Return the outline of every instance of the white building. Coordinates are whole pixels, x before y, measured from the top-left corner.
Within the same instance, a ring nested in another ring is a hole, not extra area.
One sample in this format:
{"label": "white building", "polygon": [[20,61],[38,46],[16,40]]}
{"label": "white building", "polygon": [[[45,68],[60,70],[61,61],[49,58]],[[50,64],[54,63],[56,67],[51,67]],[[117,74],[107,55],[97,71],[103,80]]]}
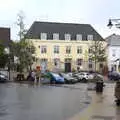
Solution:
{"label": "white building", "polygon": [[106,42],[108,43],[107,51],[108,53],[108,57],[106,58],[108,58],[107,62],[108,60],[108,69],[109,71],[114,70],[115,71],[119,71],[120,61],[120,35],[113,34],[111,35],[110,36],[106,38]]}

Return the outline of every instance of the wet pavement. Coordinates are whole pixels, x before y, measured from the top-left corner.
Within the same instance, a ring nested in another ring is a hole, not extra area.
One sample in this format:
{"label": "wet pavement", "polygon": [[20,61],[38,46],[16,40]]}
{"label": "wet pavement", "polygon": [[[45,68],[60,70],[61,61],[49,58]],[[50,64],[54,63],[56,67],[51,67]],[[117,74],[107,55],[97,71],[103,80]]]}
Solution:
{"label": "wet pavement", "polygon": [[66,120],[70,118],[81,111],[85,109],[89,104],[91,100],[92,99],[88,96],[86,88],[87,87],[86,84],[82,84],[70,86],[46,86],[34,85],[13,83],[8,83],[6,84],[0,84],[0,120]]}
{"label": "wet pavement", "polygon": [[106,85],[104,89],[103,94],[96,94],[96,92],[94,91],[89,91],[88,94],[92,97],[92,101],[90,105],[88,107],[78,114],[74,115],[74,117],[72,117],[68,120],[120,120],[120,107],[116,106],[115,101],[114,91],[115,83],[105,83]]}

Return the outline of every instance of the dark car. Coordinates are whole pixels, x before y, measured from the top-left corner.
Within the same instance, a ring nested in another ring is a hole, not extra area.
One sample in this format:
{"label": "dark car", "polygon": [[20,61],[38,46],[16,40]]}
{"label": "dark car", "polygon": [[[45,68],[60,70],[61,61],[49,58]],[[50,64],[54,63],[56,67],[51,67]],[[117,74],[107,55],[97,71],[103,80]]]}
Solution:
{"label": "dark car", "polygon": [[60,77],[61,75],[64,79],[66,84],[67,82],[68,84],[71,83],[72,83],[72,84],[77,82],[78,80],[77,79],[72,77],[70,74],[60,73]]}
{"label": "dark car", "polygon": [[0,74],[0,82],[3,82],[1,83],[6,82],[8,81],[8,77],[5,75],[1,73]]}
{"label": "dark car", "polygon": [[117,81],[120,80],[120,73],[115,71],[111,72],[111,70],[108,74],[108,78],[111,80]]}

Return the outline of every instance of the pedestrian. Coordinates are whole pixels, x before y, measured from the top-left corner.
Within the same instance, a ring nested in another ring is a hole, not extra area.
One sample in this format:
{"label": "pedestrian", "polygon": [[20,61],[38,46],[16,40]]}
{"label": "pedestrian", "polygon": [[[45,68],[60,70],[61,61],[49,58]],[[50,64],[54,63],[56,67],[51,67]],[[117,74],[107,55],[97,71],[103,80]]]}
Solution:
{"label": "pedestrian", "polygon": [[120,81],[117,81],[115,87],[115,97],[120,100]]}
{"label": "pedestrian", "polygon": [[39,83],[40,82],[41,74],[40,70],[36,70],[36,83]]}
{"label": "pedestrian", "polygon": [[33,82],[35,81],[35,78],[36,74],[34,69],[31,73],[31,75],[30,75]]}

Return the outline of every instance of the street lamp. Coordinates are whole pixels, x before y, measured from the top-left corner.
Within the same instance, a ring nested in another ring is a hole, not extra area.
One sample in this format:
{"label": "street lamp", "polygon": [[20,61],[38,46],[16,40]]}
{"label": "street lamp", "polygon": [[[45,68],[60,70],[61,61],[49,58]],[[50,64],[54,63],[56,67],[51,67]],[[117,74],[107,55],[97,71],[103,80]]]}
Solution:
{"label": "street lamp", "polygon": [[10,51],[9,47],[7,48],[5,48],[5,52],[8,56],[8,67],[9,79],[10,81]]}
{"label": "street lamp", "polygon": [[[115,28],[120,28],[120,19],[109,19],[107,26],[110,28],[113,28],[111,27],[115,25],[117,27]],[[113,23],[114,23],[114,24],[113,25]]]}
{"label": "street lamp", "polygon": [[110,18],[107,26],[110,28],[113,26],[111,19]]}

